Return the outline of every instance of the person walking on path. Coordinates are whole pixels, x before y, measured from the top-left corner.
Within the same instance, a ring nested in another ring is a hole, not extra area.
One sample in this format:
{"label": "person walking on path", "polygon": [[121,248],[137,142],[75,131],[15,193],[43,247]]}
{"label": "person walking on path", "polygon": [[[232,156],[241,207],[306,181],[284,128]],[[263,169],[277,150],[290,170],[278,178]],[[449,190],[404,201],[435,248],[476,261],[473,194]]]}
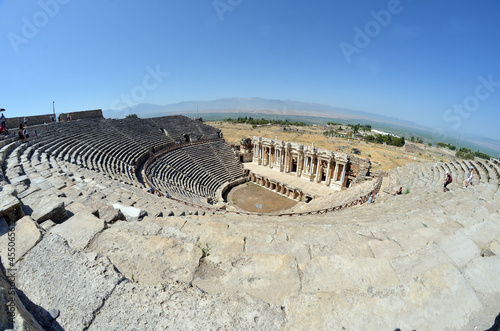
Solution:
{"label": "person walking on path", "polygon": [[450,190],[447,188],[447,184],[448,185],[452,182],[452,178],[449,172],[450,171],[446,171],[446,178],[444,183],[443,192],[446,192]]}

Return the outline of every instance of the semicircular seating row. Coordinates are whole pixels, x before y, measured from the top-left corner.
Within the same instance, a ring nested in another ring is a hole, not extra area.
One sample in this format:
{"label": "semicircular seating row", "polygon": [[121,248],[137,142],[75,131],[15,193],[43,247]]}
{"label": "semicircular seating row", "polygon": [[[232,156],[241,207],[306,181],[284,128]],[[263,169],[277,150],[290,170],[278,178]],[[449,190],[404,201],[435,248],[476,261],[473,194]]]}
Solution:
{"label": "semicircular seating row", "polygon": [[393,169],[390,173],[390,179],[389,184],[390,190],[395,190],[400,187],[409,188],[414,191],[424,191],[435,188],[442,187],[446,177],[446,170],[450,173],[453,179],[453,187],[463,187],[466,180],[470,173],[470,167],[473,167],[475,176],[473,183],[478,184],[491,185],[493,189],[497,189],[500,178],[500,164],[493,160],[490,161],[477,159],[473,161],[457,160],[448,163],[428,164],[423,165],[411,164],[401,168]]}
{"label": "semicircular seating row", "polygon": [[[173,144],[185,134],[196,135],[201,139],[205,136],[212,137],[217,135],[217,129],[201,123],[197,123],[183,116],[170,116],[153,119],[127,119],[123,120],[89,119],[51,125],[49,132],[40,131],[41,137],[35,141],[40,153],[46,153],[52,157],[93,170],[105,173],[112,178],[133,185],[140,185],[134,172],[128,171],[129,166],[137,164],[147,154]],[[166,135],[161,129],[163,129],[170,134]]]}
{"label": "semicircular seating row", "polygon": [[223,140],[219,140],[200,144],[192,145],[177,149],[158,158],[147,170],[146,176],[156,188],[163,192],[167,192],[183,200],[188,200],[194,202],[206,202],[207,198],[213,202],[217,201],[216,193],[219,188],[225,183],[233,181],[243,177],[244,173],[242,165],[237,159],[227,143]]}

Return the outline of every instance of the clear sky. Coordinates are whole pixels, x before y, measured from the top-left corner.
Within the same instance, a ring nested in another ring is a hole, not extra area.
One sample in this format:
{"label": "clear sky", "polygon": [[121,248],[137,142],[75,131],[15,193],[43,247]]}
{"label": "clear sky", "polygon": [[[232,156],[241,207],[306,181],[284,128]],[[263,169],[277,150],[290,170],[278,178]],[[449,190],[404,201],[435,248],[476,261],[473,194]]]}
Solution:
{"label": "clear sky", "polygon": [[500,0],[400,0],[381,1],[365,0],[342,1],[324,0],[134,0],[0,0],[0,73],[4,82],[0,90],[0,107],[7,109],[6,116],[16,116],[51,113],[54,100],[57,112],[102,108],[118,108],[141,102],[163,104],[230,97],[257,97],[321,103],[409,120],[439,129],[479,134],[500,140]]}

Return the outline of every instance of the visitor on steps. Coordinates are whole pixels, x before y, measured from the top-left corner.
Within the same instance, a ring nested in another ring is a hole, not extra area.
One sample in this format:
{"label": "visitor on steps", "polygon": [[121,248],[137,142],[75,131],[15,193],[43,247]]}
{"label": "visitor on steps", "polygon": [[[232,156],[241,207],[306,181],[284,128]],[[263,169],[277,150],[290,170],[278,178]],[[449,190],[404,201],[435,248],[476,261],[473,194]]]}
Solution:
{"label": "visitor on steps", "polygon": [[443,192],[446,192],[450,190],[447,188],[447,184],[448,185],[452,182],[452,178],[449,172],[450,171],[446,171],[446,178],[444,183]]}
{"label": "visitor on steps", "polygon": [[28,130],[27,128],[24,128],[23,133],[24,142],[27,142],[29,137]]}
{"label": "visitor on steps", "polygon": [[465,180],[465,184],[464,188],[466,188],[470,185],[472,185],[472,182],[474,178],[474,167],[472,166],[470,166],[470,174],[466,181]]}
{"label": "visitor on steps", "polygon": [[3,113],[1,115],[1,123],[2,127],[6,127],[6,119]]}
{"label": "visitor on steps", "polygon": [[393,194],[394,196],[399,195],[403,194],[402,193],[402,187],[400,187],[399,190],[398,190]]}
{"label": "visitor on steps", "polygon": [[371,194],[368,200],[368,204],[369,204],[373,203],[373,197],[374,199],[373,194]]}

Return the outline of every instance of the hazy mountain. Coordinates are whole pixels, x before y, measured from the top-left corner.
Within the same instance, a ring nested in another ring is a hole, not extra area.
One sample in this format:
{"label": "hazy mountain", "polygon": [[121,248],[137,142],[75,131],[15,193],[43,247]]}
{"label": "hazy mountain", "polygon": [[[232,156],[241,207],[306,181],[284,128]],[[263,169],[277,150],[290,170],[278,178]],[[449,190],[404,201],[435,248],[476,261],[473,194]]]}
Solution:
{"label": "hazy mountain", "polygon": [[[236,115],[260,117],[267,115],[272,115],[276,117],[288,116],[293,117],[303,116],[362,123],[374,125],[399,135],[403,135],[407,137],[414,135],[419,136],[435,143],[432,136],[432,129],[413,122],[356,110],[334,107],[329,105],[288,100],[278,100],[258,98],[226,98],[209,101],[190,101],[166,105],[161,105],[144,103],[118,110],[103,110],[105,118],[123,118],[127,115],[136,114],[141,118],[164,116],[175,114],[181,114],[189,116],[198,116],[218,114],[229,114],[233,117]],[[482,137],[477,135],[465,135],[461,137],[463,143],[468,142],[468,147],[474,149],[480,148],[486,152],[495,155],[500,155],[500,141]],[[454,144],[454,141],[444,141]],[[450,139],[455,135],[449,135]]]}
{"label": "hazy mountain", "polygon": [[411,127],[425,129],[421,125],[411,122],[361,111],[335,107],[328,105],[288,100],[277,100],[258,98],[226,98],[210,101],[190,101],[167,105],[141,104],[118,110],[105,110],[103,116],[113,118],[122,118],[129,114],[136,114],[142,118],[168,115],[172,113],[178,114],[227,113],[258,113],[284,115],[290,115],[313,116],[352,120],[367,120],[389,124],[405,125]]}

